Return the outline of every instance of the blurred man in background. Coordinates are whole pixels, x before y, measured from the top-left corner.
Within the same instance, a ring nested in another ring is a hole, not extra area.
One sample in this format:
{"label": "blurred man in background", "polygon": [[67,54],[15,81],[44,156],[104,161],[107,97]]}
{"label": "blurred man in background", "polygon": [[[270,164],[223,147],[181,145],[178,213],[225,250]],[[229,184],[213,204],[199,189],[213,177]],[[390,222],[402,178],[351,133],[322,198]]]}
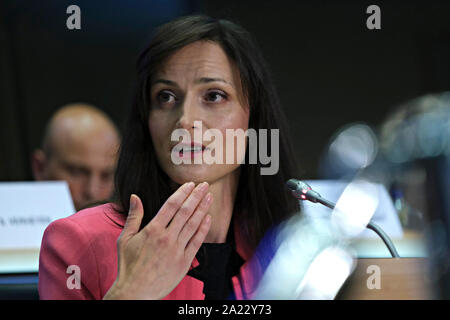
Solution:
{"label": "blurred man in background", "polygon": [[79,103],[64,106],[54,114],[47,125],[41,148],[34,152],[32,158],[32,167],[34,178],[38,180],[64,180],[68,183],[76,210],[80,210],[92,204],[108,200],[112,194],[114,186],[114,173],[116,165],[120,137],[117,129],[111,119],[102,111],[90,105]]}

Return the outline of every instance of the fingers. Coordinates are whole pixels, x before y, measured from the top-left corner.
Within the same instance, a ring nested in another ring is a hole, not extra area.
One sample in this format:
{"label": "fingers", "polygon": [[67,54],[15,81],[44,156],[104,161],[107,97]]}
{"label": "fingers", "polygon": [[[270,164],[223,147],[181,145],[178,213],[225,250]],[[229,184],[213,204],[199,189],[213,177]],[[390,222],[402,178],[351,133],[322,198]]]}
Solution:
{"label": "fingers", "polygon": [[170,196],[158,212],[152,221],[157,224],[162,226],[165,228],[169,223],[172,219],[175,214],[179,209],[188,196],[190,195],[195,186],[194,182],[190,182],[182,185],[175,193]]}
{"label": "fingers", "polygon": [[128,214],[127,219],[122,232],[123,236],[132,236],[138,232],[144,214],[143,207],[142,203],[140,199],[137,195],[132,194],[130,197],[130,208]]}
{"label": "fingers", "polygon": [[211,217],[210,215],[206,215],[203,219],[201,224],[199,228],[195,234],[190,240],[186,248],[185,253],[185,257],[187,261],[191,261],[193,260],[201,245],[204,241],[209,231],[211,224]]}
{"label": "fingers", "polygon": [[201,201],[197,207],[195,211],[189,219],[184,225],[178,237],[179,243],[185,248],[187,244],[192,237],[199,228],[199,227],[210,207],[213,200],[213,197],[211,193],[208,193]]}
{"label": "fingers", "polygon": [[199,184],[190,195],[184,202],[179,209],[177,213],[174,217],[168,228],[170,233],[175,235],[177,239],[180,232],[192,214],[196,209],[200,202],[206,194],[209,187],[208,183],[204,182]]}

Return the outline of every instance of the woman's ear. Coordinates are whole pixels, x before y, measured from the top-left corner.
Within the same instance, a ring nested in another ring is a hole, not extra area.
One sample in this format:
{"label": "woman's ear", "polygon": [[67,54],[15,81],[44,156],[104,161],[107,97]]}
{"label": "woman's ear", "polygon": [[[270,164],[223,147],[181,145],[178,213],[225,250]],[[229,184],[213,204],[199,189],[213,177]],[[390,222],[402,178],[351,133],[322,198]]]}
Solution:
{"label": "woman's ear", "polygon": [[38,181],[42,180],[46,180],[45,175],[47,158],[45,154],[41,149],[38,149],[33,152],[31,159],[31,163],[34,179]]}

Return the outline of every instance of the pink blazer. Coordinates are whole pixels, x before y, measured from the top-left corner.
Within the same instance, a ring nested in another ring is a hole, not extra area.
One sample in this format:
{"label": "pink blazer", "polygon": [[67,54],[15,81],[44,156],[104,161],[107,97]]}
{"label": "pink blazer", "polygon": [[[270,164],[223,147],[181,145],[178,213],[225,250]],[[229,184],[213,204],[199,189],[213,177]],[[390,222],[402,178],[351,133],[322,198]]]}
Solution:
{"label": "pink blazer", "polygon": [[[115,211],[110,203],[80,211],[68,217],[54,221],[45,230],[40,251],[38,291],[41,299],[102,299],[117,277],[117,241],[126,220],[126,216]],[[236,249],[238,253],[246,262],[241,268],[239,274],[231,279],[237,299],[250,299],[256,286],[256,280],[260,275],[261,269],[255,261],[250,262],[251,251],[245,245],[240,236],[240,232],[235,232]],[[204,300],[203,287],[203,282],[192,277],[186,275],[175,289],[163,299],[176,300]],[[74,268],[69,266],[78,266],[81,285],[79,289],[73,286]],[[191,268],[198,265],[198,260],[194,259]],[[236,226],[233,230],[240,230]]]}

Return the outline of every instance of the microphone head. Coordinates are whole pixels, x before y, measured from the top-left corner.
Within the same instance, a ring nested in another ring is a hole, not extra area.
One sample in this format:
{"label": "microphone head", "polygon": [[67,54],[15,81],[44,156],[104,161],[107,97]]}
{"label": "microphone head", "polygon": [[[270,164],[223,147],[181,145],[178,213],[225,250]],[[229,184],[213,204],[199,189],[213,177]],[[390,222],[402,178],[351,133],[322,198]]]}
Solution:
{"label": "microphone head", "polygon": [[290,190],[294,191],[311,190],[312,188],[306,183],[302,181],[295,179],[289,179],[286,184],[286,185]]}
{"label": "microphone head", "polygon": [[293,179],[289,179],[286,184],[286,185],[289,189],[293,191],[297,190],[297,183],[295,183],[299,180]]}
{"label": "microphone head", "polygon": [[302,181],[295,179],[290,179],[286,182],[286,186],[291,190],[293,196],[299,199],[304,200],[308,200],[314,202],[318,202],[318,200],[317,200],[320,196],[317,192],[313,191],[311,187],[306,183]]}

